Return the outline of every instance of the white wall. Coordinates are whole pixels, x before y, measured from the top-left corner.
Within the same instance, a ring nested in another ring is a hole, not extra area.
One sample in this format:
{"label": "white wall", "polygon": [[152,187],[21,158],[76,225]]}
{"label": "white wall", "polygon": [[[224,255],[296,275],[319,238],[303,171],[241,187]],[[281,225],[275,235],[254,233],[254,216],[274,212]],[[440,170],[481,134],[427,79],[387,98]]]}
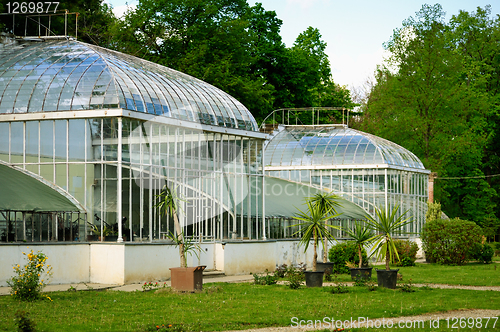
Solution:
{"label": "white wall", "polygon": [[[12,277],[14,273],[12,267],[16,264],[24,265],[26,261],[22,253],[33,249],[36,253],[39,249],[48,256],[47,263],[53,266],[53,277],[51,283],[56,284],[85,282],[111,284],[138,283],[148,281],[166,280],[170,278],[170,267],[180,266],[178,248],[170,244],[156,243],[133,244],[99,243],[63,244],[26,245],[14,244],[0,245],[0,286],[7,286],[6,281]],[[202,251],[199,258],[194,255],[188,257],[188,266],[206,265],[208,269],[214,269],[224,271],[226,275],[261,273],[267,270],[274,271],[275,267],[283,264],[294,265],[304,262],[309,270],[312,266],[313,254],[313,244],[304,253],[304,247],[298,247],[298,241],[283,240],[259,242],[238,241],[223,243],[209,243],[201,245]],[[322,248],[318,246],[318,260],[322,261]],[[412,239],[420,244],[418,240]]]}
{"label": "white wall", "polygon": [[0,245],[0,286],[7,286],[7,282],[14,274],[13,266],[19,264],[23,267],[27,262],[27,257],[21,253],[29,253],[31,249],[36,253],[40,250],[48,257],[46,263],[52,266],[52,277],[49,283],[54,284],[85,282],[90,282],[90,275],[89,268],[90,264],[89,257],[89,249],[91,247],[87,244],[73,244],[69,245],[63,244],[27,245],[14,245]]}
{"label": "white wall", "polygon": [[229,242],[223,246],[224,260],[224,270],[227,275],[246,274],[264,272],[265,270],[274,271],[276,264],[276,242]]}
{"label": "white wall", "polygon": [[125,246],[121,244],[113,243],[108,244],[102,243],[90,245],[90,279],[92,283],[113,284],[122,284],[125,282],[124,271]]}

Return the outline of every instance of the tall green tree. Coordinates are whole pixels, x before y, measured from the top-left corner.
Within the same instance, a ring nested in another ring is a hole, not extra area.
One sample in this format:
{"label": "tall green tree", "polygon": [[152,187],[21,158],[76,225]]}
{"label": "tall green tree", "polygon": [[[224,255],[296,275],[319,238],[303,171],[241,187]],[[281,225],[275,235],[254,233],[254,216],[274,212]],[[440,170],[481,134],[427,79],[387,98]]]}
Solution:
{"label": "tall green tree", "polygon": [[466,218],[480,223],[497,219],[496,203],[497,193],[485,176],[488,171],[498,168],[498,160],[488,155],[487,151],[496,144],[496,127],[489,122],[498,115],[498,79],[494,65],[499,50],[498,35],[498,20],[489,20],[489,9],[478,9],[477,13],[470,14],[462,11],[449,22],[445,23],[445,13],[440,5],[424,5],[415,16],[404,21],[402,27],[395,30],[391,39],[384,45],[391,55],[388,61],[377,69],[376,80],[363,111],[362,129],[394,141],[414,152],[424,163],[427,168],[438,172],[440,177],[460,177],[460,180],[436,180],[436,198],[443,203],[443,211],[453,217]]}
{"label": "tall green tree", "polygon": [[[26,26],[24,15],[16,15],[14,31],[13,32],[12,15],[4,15],[0,16],[0,27],[4,32],[13,33],[17,35],[23,35],[38,36],[39,32],[43,35],[47,33],[46,29],[50,28],[49,35],[64,35],[65,31],[69,36],[78,36],[78,39],[84,42],[105,47],[110,47],[113,36],[111,28],[115,25],[117,20],[112,11],[110,6],[102,0],[74,0],[70,2],[60,2],[56,8],[56,3],[42,2],[44,5],[44,10],[51,12],[57,8],[57,16],[52,16],[49,24],[49,17],[44,17],[40,18],[40,31],[36,16],[26,21],[29,23]],[[5,8],[5,4],[13,1],[3,0],[0,4],[0,8]],[[70,14],[65,22],[64,10],[67,10]]]}
{"label": "tall green tree", "polygon": [[257,113],[262,109],[269,109],[272,104],[272,86],[266,85],[263,77],[256,74],[252,71],[256,62],[255,41],[249,31],[248,17],[251,10],[245,0],[142,0],[136,9],[128,12],[119,28],[116,49],[144,58],[191,75],[217,86],[239,100],[253,112]]}

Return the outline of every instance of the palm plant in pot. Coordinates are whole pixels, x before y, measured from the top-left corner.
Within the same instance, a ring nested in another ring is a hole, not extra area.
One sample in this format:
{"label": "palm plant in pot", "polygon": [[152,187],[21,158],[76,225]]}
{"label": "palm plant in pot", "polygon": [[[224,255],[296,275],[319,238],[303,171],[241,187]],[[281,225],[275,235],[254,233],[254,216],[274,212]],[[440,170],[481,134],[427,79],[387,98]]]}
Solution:
{"label": "palm plant in pot", "polygon": [[368,226],[376,233],[372,238],[374,245],[374,251],[377,255],[379,260],[385,260],[385,270],[377,270],[377,278],[379,286],[393,289],[396,288],[397,276],[399,269],[391,270],[389,264],[394,257],[399,261],[399,256],[394,243],[393,234],[398,231],[402,232],[401,228],[411,222],[411,217],[405,219],[404,216],[408,211],[399,214],[399,205],[397,205],[388,213],[385,208],[375,209],[376,213],[376,219],[368,215],[367,220]]}
{"label": "palm plant in pot", "polygon": [[177,195],[175,190],[173,191],[165,184],[160,194],[156,195],[158,202],[154,205],[165,215],[170,215],[174,220],[174,227],[176,235],[170,232],[168,237],[170,238],[179,249],[180,264],[181,266],[177,268],[170,268],[171,274],[171,287],[178,290],[188,291],[201,290],[203,281],[203,270],[207,266],[187,267],[187,258],[186,254],[201,252],[199,245],[194,242],[185,239],[184,234],[181,229],[177,213],[180,211],[179,204],[181,200]]}
{"label": "palm plant in pot", "polygon": [[324,243],[324,241],[332,240],[333,236],[330,232],[329,228],[334,228],[338,229],[338,227],[327,224],[327,220],[337,216],[331,214],[331,210],[329,209],[325,211],[321,210],[318,206],[313,204],[310,200],[306,201],[307,211],[297,211],[295,218],[300,222],[289,227],[298,227],[298,230],[293,235],[300,234],[301,238],[299,244],[305,247],[303,252],[306,252],[311,241],[313,241],[314,251],[312,271],[305,271],[306,283],[306,287],[321,287],[323,280],[323,271],[317,271],[317,248],[319,243]]}
{"label": "palm plant in pot", "polygon": [[351,277],[354,280],[363,279],[368,281],[371,277],[372,267],[367,266],[363,267],[363,261],[362,254],[364,245],[369,245],[373,240],[374,235],[371,229],[367,227],[360,222],[356,220],[351,228],[347,227],[343,229],[346,233],[356,244],[358,249],[359,261],[358,267],[350,267]]}
{"label": "palm plant in pot", "polygon": [[[309,198],[309,199],[313,206],[318,208],[321,211],[326,214],[328,212],[333,215],[337,215],[336,207],[337,208],[341,206],[339,200],[342,198],[332,193],[322,192],[316,194],[312,197]],[[333,270],[333,263],[328,263],[328,241],[324,241],[323,246],[323,258],[321,263],[317,261],[317,270],[324,271],[328,269]],[[325,221],[325,226],[327,226],[328,220],[327,218]]]}

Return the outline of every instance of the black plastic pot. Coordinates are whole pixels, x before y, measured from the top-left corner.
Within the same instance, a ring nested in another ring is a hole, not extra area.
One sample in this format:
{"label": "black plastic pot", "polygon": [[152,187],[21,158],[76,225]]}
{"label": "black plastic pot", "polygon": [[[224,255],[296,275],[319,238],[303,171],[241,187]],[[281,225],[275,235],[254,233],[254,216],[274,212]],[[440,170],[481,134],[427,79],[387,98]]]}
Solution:
{"label": "black plastic pot", "polygon": [[309,287],[322,287],[323,281],[323,271],[314,271],[316,272],[310,271],[305,271],[304,274],[305,274],[306,286]]}
{"label": "black plastic pot", "polygon": [[372,271],[373,268],[371,267],[362,267],[360,268],[350,268],[351,278],[353,280],[369,280],[371,279]]}
{"label": "black plastic pot", "polygon": [[333,271],[333,264],[335,263],[329,262],[325,263],[321,262],[317,262],[317,271],[325,272],[327,269],[331,269],[329,270]]}
{"label": "black plastic pot", "polygon": [[387,288],[394,289],[396,288],[397,278],[397,274],[399,270],[400,269],[390,270],[381,270],[377,269],[377,276],[378,286]]}

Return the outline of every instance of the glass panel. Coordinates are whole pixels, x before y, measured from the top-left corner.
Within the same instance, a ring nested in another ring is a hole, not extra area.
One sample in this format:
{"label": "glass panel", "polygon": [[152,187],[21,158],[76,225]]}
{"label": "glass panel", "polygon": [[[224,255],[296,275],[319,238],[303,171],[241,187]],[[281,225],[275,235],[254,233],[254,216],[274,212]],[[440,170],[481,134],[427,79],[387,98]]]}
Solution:
{"label": "glass panel", "polygon": [[68,138],[69,146],[69,161],[85,161],[85,124],[86,120],[82,119],[69,120],[69,140]]}
{"label": "glass panel", "polygon": [[0,122],[0,160],[2,160],[9,163],[9,123],[7,122]]}
{"label": "glass panel", "polygon": [[67,159],[67,120],[56,120],[55,123],[55,162],[65,162]]}
{"label": "glass panel", "polygon": [[23,153],[24,131],[24,122],[12,122],[11,125],[11,163],[23,163]]}
{"label": "glass panel", "polygon": [[39,121],[27,121],[26,124],[26,163],[38,163],[38,149],[39,127]]}

